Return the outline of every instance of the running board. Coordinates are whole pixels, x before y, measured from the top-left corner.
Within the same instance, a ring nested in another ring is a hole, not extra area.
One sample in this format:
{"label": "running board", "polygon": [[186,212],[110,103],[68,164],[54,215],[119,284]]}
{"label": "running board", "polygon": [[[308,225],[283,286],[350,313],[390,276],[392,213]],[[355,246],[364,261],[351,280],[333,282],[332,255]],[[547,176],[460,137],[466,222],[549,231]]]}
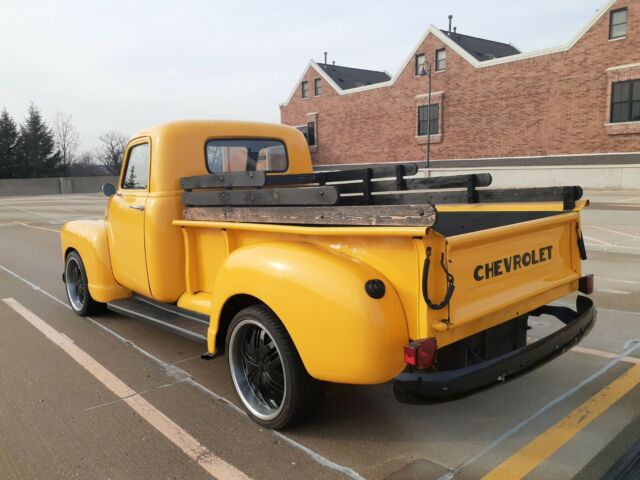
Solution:
{"label": "running board", "polygon": [[173,332],[197,342],[206,343],[207,339],[207,331],[209,324],[209,320],[207,316],[188,310],[182,309],[174,305],[161,303],[139,296],[135,296],[130,298],[119,300],[107,303],[107,308],[114,312],[149,323],[169,331]]}

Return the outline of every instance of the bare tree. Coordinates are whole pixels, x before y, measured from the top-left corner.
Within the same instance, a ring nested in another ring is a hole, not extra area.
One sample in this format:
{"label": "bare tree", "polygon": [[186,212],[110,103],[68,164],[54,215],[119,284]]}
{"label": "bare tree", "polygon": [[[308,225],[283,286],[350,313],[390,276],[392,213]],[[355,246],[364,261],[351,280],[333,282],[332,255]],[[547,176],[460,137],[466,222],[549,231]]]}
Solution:
{"label": "bare tree", "polygon": [[72,122],[72,115],[58,111],[56,117],[54,131],[56,145],[60,154],[60,165],[64,174],[68,174],[71,166],[76,159],[76,154],[79,142],[79,134]]}
{"label": "bare tree", "polygon": [[104,174],[104,167],[96,163],[95,158],[95,153],[90,151],[85,151],[78,154],[69,171],[69,176],[94,176]]}
{"label": "bare tree", "polygon": [[117,175],[119,172],[127,142],[127,137],[120,133],[114,131],[110,131],[99,137],[101,144],[96,150],[97,161],[108,169],[110,173]]}

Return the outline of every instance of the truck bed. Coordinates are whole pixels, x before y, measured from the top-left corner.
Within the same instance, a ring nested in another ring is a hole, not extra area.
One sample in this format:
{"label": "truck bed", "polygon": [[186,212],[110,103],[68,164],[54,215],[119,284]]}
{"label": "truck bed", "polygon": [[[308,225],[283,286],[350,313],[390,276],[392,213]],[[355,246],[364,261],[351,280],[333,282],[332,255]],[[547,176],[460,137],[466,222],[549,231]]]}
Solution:
{"label": "truck bed", "polygon": [[[418,176],[417,164],[400,164],[355,169],[288,175],[269,174],[262,171],[223,173],[181,178],[185,220],[308,225],[391,226],[417,226],[434,227],[446,236],[535,219],[573,209],[582,196],[582,189],[577,186],[513,189],[489,189],[492,179],[490,174],[455,175],[429,178]],[[476,212],[441,207],[448,205],[463,205],[525,203],[552,204],[532,209],[523,208],[517,213]]]}

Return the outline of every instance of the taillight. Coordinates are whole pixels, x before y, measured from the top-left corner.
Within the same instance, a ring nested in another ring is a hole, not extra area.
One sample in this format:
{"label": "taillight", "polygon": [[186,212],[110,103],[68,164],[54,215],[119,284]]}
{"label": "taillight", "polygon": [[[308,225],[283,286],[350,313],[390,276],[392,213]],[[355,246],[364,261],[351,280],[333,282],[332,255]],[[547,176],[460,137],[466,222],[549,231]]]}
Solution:
{"label": "taillight", "polygon": [[592,294],[594,290],[594,277],[593,273],[588,275],[584,276],[579,279],[579,291],[588,295]]}
{"label": "taillight", "polygon": [[404,346],[404,362],[419,369],[426,369],[432,366],[436,359],[437,343],[435,338],[431,337],[426,339],[414,341]]}

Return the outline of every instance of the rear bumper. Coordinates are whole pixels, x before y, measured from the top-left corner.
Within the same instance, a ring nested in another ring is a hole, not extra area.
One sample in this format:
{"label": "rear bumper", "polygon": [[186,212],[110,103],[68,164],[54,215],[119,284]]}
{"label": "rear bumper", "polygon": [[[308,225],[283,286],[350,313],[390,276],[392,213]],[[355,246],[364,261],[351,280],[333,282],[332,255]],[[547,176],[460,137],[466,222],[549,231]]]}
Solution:
{"label": "rear bumper", "polygon": [[592,300],[579,295],[575,311],[567,307],[545,306],[538,309],[529,315],[537,316],[544,314],[552,315],[565,324],[563,328],[533,343],[502,356],[464,368],[436,373],[428,372],[416,372],[399,374],[394,383],[394,393],[399,402],[417,404],[442,402],[470,394],[476,391],[505,381],[528,372],[557,357],[575,345],[587,334],[594,324],[597,312]]}

